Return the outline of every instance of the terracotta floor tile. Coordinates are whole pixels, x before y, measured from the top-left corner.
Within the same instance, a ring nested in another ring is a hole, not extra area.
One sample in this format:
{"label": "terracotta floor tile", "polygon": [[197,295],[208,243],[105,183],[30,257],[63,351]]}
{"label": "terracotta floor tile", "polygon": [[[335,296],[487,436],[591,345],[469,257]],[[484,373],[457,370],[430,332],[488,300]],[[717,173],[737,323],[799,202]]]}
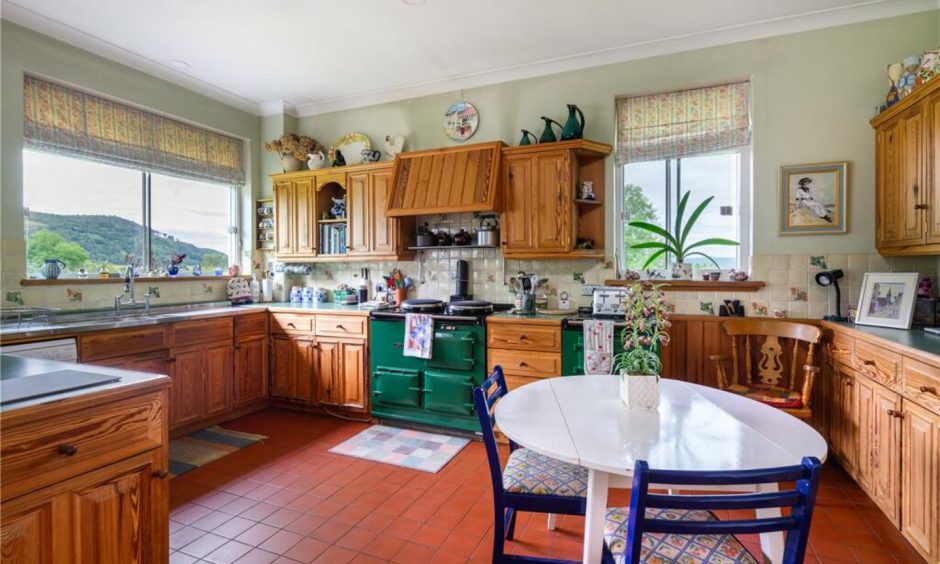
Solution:
{"label": "terracotta floor tile", "polygon": [[387,560],[377,558],[367,554],[360,553],[350,562],[353,564],[384,564],[388,562]]}
{"label": "terracotta floor tile", "polygon": [[[364,429],[368,425],[287,410],[267,409],[224,424],[229,429],[264,434],[270,438],[171,480],[170,561],[193,562],[195,557],[180,550],[186,547],[214,564],[239,559],[245,562],[373,562],[377,559],[402,563],[490,562],[493,536],[493,499],[483,444],[473,441],[436,475],[328,453],[329,449]],[[806,562],[923,562],[903,537],[849,476],[834,463],[825,465]],[[584,525],[583,516],[561,516],[555,531],[546,530],[546,515],[523,512],[517,516],[516,540],[505,543],[507,553],[579,559]],[[629,490],[612,490],[609,498],[612,506],[629,505]],[[759,547],[756,536],[742,536],[742,543],[753,552]],[[205,548],[222,542],[210,552]]]}
{"label": "terracotta floor tile", "polygon": [[188,554],[197,558],[202,558],[215,550],[224,544],[230,539],[211,533],[202,536],[180,549],[181,552]]}
{"label": "terracotta floor tile", "polygon": [[169,561],[170,564],[195,564],[198,560],[196,558],[181,552],[175,552],[170,554]]}

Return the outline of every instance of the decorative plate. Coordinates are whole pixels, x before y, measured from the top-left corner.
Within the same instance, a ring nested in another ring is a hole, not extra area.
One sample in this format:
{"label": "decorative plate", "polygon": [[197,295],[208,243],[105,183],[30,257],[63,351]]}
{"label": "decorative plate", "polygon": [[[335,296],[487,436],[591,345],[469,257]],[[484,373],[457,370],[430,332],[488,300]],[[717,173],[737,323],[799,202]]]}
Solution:
{"label": "decorative plate", "polygon": [[460,101],[452,105],[445,111],[442,122],[443,127],[447,135],[451,138],[458,141],[464,141],[473,136],[477,129],[479,124],[479,113],[474,105],[465,101]]}
{"label": "decorative plate", "polygon": [[363,162],[362,151],[371,149],[371,143],[368,137],[358,132],[353,132],[345,135],[335,141],[331,147],[331,153],[337,150],[341,151],[347,165],[359,164]]}

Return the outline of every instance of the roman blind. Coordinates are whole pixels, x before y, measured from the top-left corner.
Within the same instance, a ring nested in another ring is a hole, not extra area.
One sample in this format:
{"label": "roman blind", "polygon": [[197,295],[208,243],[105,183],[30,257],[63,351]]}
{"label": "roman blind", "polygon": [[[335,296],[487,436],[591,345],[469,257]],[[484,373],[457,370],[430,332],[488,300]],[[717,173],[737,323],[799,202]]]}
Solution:
{"label": "roman blind", "polygon": [[70,87],[27,75],[24,79],[24,143],[26,147],[123,166],[138,168],[188,178],[235,185],[244,185],[243,141]]}
{"label": "roman blind", "polygon": [[749,81],[707,87],[632,97],[617,97],[616,102],[617,136],[615,157],[619,165],[635,162],[666,159],[718,151],[749,144],[751,135],[749,108]]}

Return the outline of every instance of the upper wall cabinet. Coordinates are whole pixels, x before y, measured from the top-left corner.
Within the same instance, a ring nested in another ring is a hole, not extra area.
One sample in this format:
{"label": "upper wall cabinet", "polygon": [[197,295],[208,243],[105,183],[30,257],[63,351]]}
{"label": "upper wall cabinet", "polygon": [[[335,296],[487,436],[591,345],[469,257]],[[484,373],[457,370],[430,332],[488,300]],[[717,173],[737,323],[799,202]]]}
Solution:
{"label": "upper wall cabinet", "polygon": [[396,158],[393,179],[386,206],[388,216],[395,217],[442,213],[453,213],[496,210],[499,204],[498,193],[501,150],[505,145],[499,141],[402,153]]}
{"label": "upper wall cabinet", "polygon": [[[285,262],[317,262],[365,259],[401,260],[413,256],[407,247],[414,244],[414,218],[389,218],[385,212],[385,205],[391,182],[393,164],[386,162],[273,175],[275,220],[275,253],[277,260]],[[337,219],[331,217],[330,211],[335,200],[346,198],[346,217]]]}
{"label": "upper wall cabinet", "polygon": [[[561,142],[507,148],[503,150],[502,173],[502,227],[501,232],[503,253],[506,258],[605,258],[605,219],[604,212],[605,190],[605,157],[611,153],[611,145],[585,140],[574,140]],[[578,200],[578,188],[581,181],[593,181],[595,198],[591,200]]]}
{"label": "upper wall cabinet", "polygon": [[876,136],[876,248],[883,256],[940,254],[940,80],[936,79],[920,87],[894,106],[871,120]]}

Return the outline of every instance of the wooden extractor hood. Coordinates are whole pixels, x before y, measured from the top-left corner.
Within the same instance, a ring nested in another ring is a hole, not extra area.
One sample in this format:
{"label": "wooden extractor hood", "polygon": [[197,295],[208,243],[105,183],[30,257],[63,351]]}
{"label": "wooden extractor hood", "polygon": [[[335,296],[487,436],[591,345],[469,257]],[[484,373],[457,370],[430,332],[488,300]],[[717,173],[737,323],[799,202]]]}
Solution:
{"label": "wooden extractor hood", "polygon": [[391,189],[386,203],[386,215],[390,217],[440,213],[451,213],[496,210],[499,202],[500,158],[504,142],[497,141],[477,144],[402,153],[396,159]]}

